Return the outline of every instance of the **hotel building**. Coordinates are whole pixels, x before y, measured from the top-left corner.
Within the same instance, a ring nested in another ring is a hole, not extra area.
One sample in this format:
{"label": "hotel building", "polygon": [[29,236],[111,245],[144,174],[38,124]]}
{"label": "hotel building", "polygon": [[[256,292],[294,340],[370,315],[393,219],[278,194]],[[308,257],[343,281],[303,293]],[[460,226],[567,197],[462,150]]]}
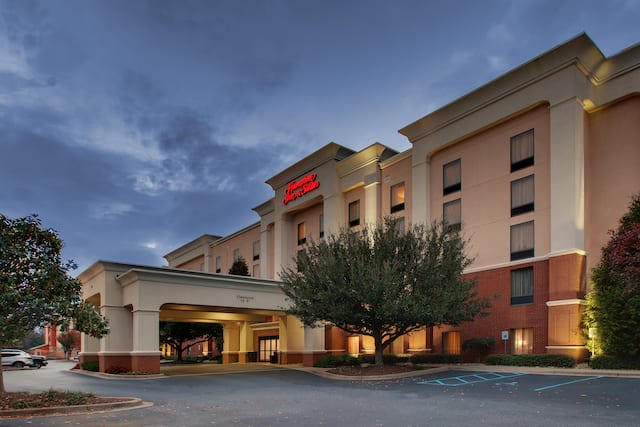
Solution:
{"label": "hotel building", "polygon": [[[204,235],[165,255],[169,267],[149,267],[99,261],[80,275],[85,298],[94,303],[111,322],[112,332],[100,340],[83,337],[82,360],[99,360],[102,372],[115,364],[136,371],[159,371],[158,322],[162,320],[217,322],[224,324],[223,362],[269,361],[310,364],[328,354],[373,352],[372,338],[346,333],[330,325],[311,329],[282,310],[288,304],[278,286],[278,274],[306,242],[319,239],[342,226],[357,228],[391,215],[406,224],[428,223],[441,218],[458,225],[470,242],[470,255],[476,258],[465,274],[476,278],[480,295],[497,296],[487,317],[461,325],[426,328],[394,341],[391,353],[461,353],[461,343],[470,338],[493,337],[497,342],[494,352],[503,352],[503,335],[511,353],[565,353],[578,359],[586,355],[580,321],[590,271],[597,263],[609,229],[615,228],[634,194],[640,193],[640,44],[607,58],[586,35],[580,35],[399,130],[411,142],[411,149],[400,153],[377,142],[358,152],[332,142],[266,180],[274,196],[254,208],[259,221],[226,237]],[[232,263],[241,256],[246,260],[252,277],[227,275]]]}

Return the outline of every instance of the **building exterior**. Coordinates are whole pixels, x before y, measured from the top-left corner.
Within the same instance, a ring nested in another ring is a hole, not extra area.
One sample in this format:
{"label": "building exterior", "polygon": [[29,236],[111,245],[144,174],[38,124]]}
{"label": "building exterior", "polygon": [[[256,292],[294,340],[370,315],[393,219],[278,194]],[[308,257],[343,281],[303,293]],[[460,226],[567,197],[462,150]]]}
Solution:
{"label": "building exterior", "polygon": [[[392,215],[405,223],[428,223],[441,218],[458,225],[470,242],[474,263],[464,274],[477,278],[480,295],[496,296],[489,316],[457,327],[434,327],[410,334],[392,344],[391,353],[460,353],[461,343],[468,338],[491,337],[497,341],[495,352],[503,352],[503,330],[512,353],[562,353],[581,359],[586,353],[580,322],[590,269],[597,263],[608,232],[627,209],[631,196],[640,191],[640,44],[607,59],[586,35],[580,35],[399,130],[411,142],[411,148],[401,154],[377,142],[358,152],[332,142],[267,180],[275,196],[255,208],[259,221],[227,237],[204,235],[166,255],[168,269],[98,262],[80,275],[85,297],[96,304],[111,321],[113,332],[101,340],[84,339],[82,358],[101,360],[101,371],[116,363],[141,372],[159,370],[157,322],[163,319],[222,322],[225,330],[223,362],[258,360],[310,364],[329,353],[372,353],[373,341],[367,337],[347,334],[330,326],[309,328],[284,313],[287,303],[278,287],[277,276],[306,242],[319,239],[342,226],[357,228]],[[241,256],[246,260],[253,277],[226,276],[233,261]]]}

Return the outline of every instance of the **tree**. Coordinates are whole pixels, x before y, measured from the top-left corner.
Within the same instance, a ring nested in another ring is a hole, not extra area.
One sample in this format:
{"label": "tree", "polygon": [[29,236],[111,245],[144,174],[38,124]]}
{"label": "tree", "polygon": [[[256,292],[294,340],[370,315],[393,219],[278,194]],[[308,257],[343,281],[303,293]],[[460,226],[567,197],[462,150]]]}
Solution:
{"label": "tree", "polygon": [[27,332],[22,340],[22,348],[28,349],[39,346],[44,344],[44,337],[42,333],[40,328],[36,328]]}
{"label": "tree", "polygon": [[611,356],[640,356],[640,194],[632,198],[628,211],[621,219],[618,229],[609,231],[610,239],[602,251],[601,260],[592,273],[592,290],[587,296],[587,305],[583,322],[587,328],[596,328],[595,341],[590,342],[590,347]]}
{"label": "tree", "polygon": [[[182,361],[182,353],[192,346],[207,341],[214,337],[219,348],[222,344],[222,340],[223,328],[221,324],[213,323],[192,323],[170,322],[160,322],[160,342],[169,345],[175,349],[178,361]],[[190,343],[185,346],[188,341]]]}
{"label": "tree", "polygon": [[230,269],[228,273],[228,274],[244,276],[249,276],[249,270],[246,262],[244,258],[240,256],[235,260]]}
{"label": "tree", "polygon": [[[63,263],[61,257],[62,241],[55,231],[42,229],[40,220],[36,215],[15,219],[10,219],[0,213],[0,346],[4,347],[22,338],[30,331],[46,324],[54,326],[61,325],[63,330],[68,329],[70,318],[74,320],[77,329],[99,339],[108,333],[108,324],[93,305],[83,300],[81,295],[82,285],[78,280],[69,276],[68,271],[76,268],[74,263],[70,261]],[[5,394],[3,377],[0,370],[0,393]]]}
{"label": "tree", "polygon": [[80,341],[80,337],[78,331],[69,331],[60,333],[57,337],[57,341],[62,345],[66,360],[69,359],[73,349],[79,347]]}
{"label": "tree", "polygon": [[375,360],[377,365],[383,365],[382,353],[397,337],[422,328],[443,324],[454,325],[471,320],[489,306],[489,299],[477,297],[475,281],[462,278],[461,273],[472,262],[465,254],[466,241],[443,223],[435,223],[429,227],[414,225],[406,231],[399,229],[395,220],[388,218],[381,225],[367,226],[358,232],[345,229],[318,242],[312,242],[297,254],[294,268],[287,268],[281,273],[282,289],[292,303],[287,313],[297,316],[305,325],[315,327],[326,321],[345,331],[373,337],[375,344]]}

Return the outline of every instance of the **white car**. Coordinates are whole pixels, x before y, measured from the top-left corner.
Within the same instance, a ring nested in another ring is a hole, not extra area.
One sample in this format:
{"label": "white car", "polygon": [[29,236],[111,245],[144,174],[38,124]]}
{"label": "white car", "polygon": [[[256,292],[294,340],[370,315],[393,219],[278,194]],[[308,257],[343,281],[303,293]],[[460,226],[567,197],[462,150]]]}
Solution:
{"label": "white car", "polygon": [[22,368],[25,366],[34,367],[34,362],[30,354],[21,350],[17,349],[1,349],[2,366],[12,366],[18,368]]}

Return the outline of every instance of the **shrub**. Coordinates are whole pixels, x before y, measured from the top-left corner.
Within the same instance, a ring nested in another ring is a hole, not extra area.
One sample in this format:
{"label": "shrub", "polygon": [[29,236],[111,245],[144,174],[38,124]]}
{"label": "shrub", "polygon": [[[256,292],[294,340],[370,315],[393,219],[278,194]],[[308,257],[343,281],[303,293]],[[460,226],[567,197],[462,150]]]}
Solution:
{"label": "shrub", "polygon": [[330,355],[323,358],[318,361],[314,366],[322,368],[332,368],[340,366],[352,366],[360,364],[358,358],[345,354],[341,355]]}
{"label": "shrub", "polygon": [[409,360],[411,363],[418,364],[457,364],[462,363],[461,359],[459,355],[443,354],[415,354],[410,357]]}
{"label": "shrub", "polygon": [[627,369],[640,370],[640,358],[636,357],[622,357],[606,356],[598,356],[590,359],[590,367],[594,369]]}
{"label": "shrub", "polygon": [[98,372],[99,370],[99,362],[97,361],[86,361],[81,364],[82,369],[88,371],[94,372]]}
{"label": "shrub", "polygon": [[[409,356],[401,356],[393,354],[383,354],[383,364],[388,365],[393,365],[403,363],[405,363],[409,360]],[[375,354],[363,354],[358,357],[359,363],[371,364],[375,364]]]}
{"label": "shrub", "polygon": [[494,354],[487,357],[487,365],[494,365],[521,366],[552,367],[575,367],[576,363],[572,357],[566,355],[554,354],[524,354],[520,355],[504,354]]}

